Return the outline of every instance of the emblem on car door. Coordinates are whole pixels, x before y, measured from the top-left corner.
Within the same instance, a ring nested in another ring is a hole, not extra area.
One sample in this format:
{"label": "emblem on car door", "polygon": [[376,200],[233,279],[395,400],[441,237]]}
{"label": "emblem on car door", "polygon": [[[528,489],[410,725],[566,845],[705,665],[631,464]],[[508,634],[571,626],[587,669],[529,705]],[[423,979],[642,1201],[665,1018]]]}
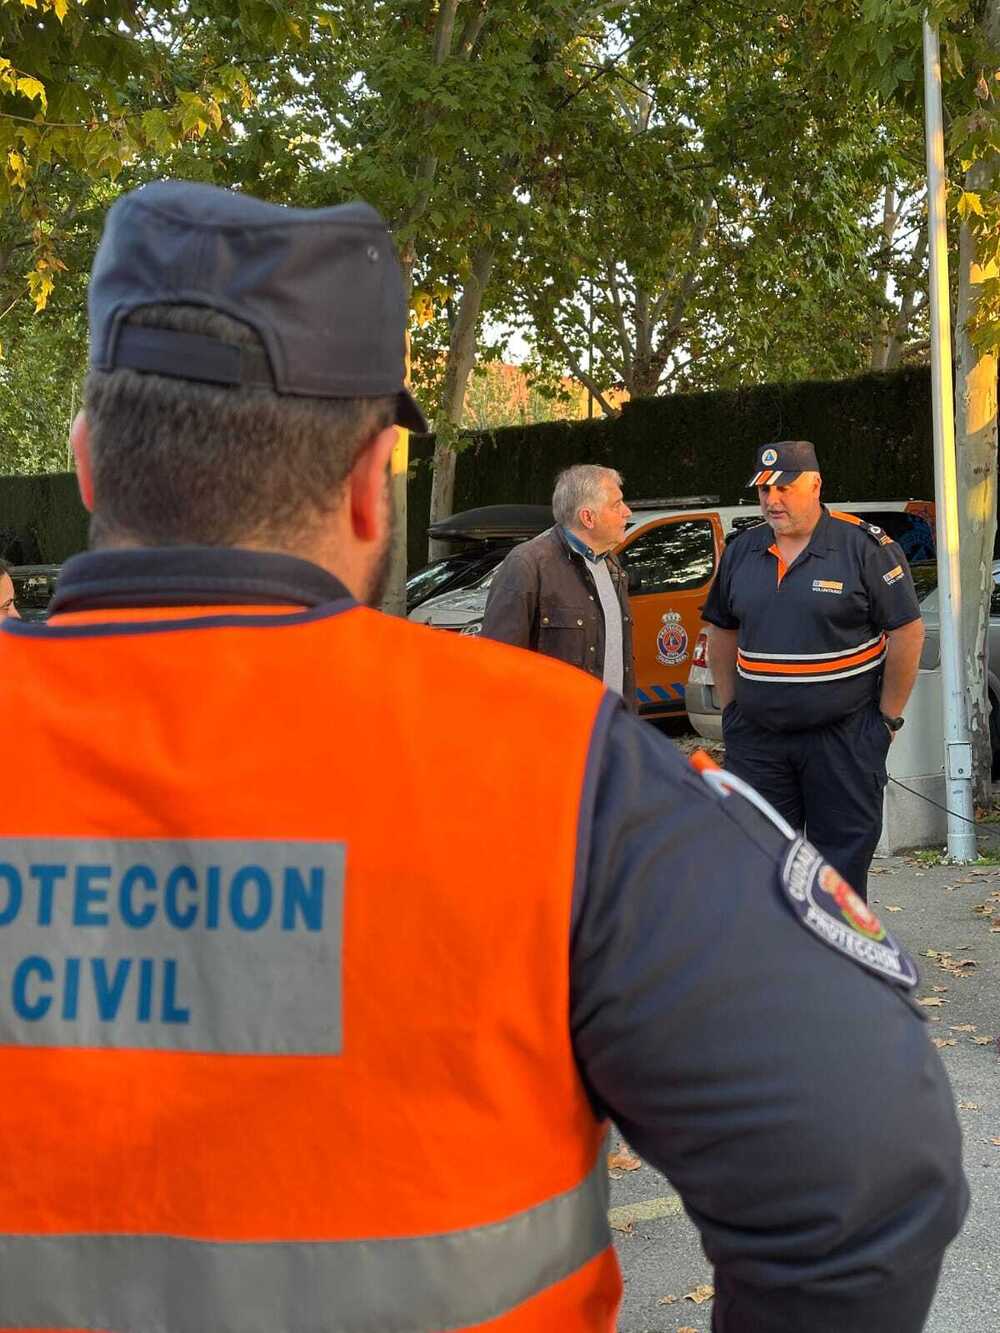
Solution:
{"label": "emblem on car door", "polygon": [[688,655],[688,635],[679,612],[669,610],[662,618],[662,623],[657,636],[657,660],[664,665],[676,665],[684,661]]}

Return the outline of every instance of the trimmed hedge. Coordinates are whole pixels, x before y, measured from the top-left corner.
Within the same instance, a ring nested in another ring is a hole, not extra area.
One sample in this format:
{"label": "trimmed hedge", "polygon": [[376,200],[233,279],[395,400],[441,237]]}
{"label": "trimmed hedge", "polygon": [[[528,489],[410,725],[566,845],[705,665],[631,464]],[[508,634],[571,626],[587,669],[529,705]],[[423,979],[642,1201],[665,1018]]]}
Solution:
{"label": "trimmed hedge", "polygon": [[0,476],[0,555],[14,563],[59,563],[87,547],[89,516],[81,501],[75,474],[69,472],[32,476]]}
{"label": "trimmed hedge", "polygon": [[[650,498],[704,493],[717,494],[725,505],[745,500],[756,448],[766,442],[795,438],[809,439],[816,445],[827,495],[842,500],[934,498],[933,451],[929,368],[915,367],[838,381],[809,381],[706,393],[664,396],[625,402],[620,418],[554,422],[468,434],[456,467],[455,511],[502,502],[548,503],[557,471],[575,462],[594,462],[616,467],[624,475],[626,498]],[[433,451],[433,437],[412,437],[410,458],[417,462],[408,500],[408,555],[411,570],[425,563],[430,487],[428,460]]]}
{"label": "trimmed hedge", "polygon": [[[816,445],[828,496],[841,499],[932,498],[934,493],[930,376],[925,366],[837,381],[765,385],[733,391],[665,396],[627,402],[619,418],[553,422],[467,434],[456,468],[455,511],[496,503],[548,503],[557,471],[575,462],[596,462],[616,467],[624,475],[626,497],[649,498],[702,493],[719,494],[722,504],[747,499],[745,487],[759,444],[789,438],[808,438]],[[59,562],[87,546],[87,519],[72,473],[30,477],[0,477],[0,556],[9,548],[17,562]],[[434,437],[412,435],[407,534],[410,570],[425,564]]]}

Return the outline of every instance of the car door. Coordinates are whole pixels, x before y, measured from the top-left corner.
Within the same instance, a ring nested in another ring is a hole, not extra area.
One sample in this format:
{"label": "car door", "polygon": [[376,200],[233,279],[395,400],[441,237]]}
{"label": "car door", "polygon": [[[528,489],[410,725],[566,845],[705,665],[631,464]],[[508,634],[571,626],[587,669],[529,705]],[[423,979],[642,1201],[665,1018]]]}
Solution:
{"label": "car door", "polygon": [[718,515],[706,512],[661,518],[632,532],[617,552],[630,578],[638,707],[647,716],[683,711],[690,657],[701,626],[701,613],[723,544],[723,531]]}

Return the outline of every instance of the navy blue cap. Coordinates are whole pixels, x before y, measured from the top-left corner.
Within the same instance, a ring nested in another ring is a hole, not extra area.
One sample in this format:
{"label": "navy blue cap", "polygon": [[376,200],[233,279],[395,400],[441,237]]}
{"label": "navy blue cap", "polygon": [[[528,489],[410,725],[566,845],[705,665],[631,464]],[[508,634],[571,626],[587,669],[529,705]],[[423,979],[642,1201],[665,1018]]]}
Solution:
{"label": "navy blue cap", "polygon": [[756,471],[748,483],[748,487],[763,485],[786,485],[804,471],[820,471],[813,444],[807,441],[783,441],[760,446],[757,451]]}
{"label": "navy blue cap", "polygon": [[[318,209],[289,208],[215,186],[179,181],[158,181],[124,195],[110,209],[92,270],[89,299],[92,367],[107,371],[119,366],[196,381],[227,385],[263,385],[282,395],[333,398],[397,397],[396,423],[417,432],[427,431],[426,419],[404,385],[404,336],[408,315],[401,270],[391,238],[379,213],[363,202]],[[152,304],[192,304],[211,308],[249,325],[263,342],[267,356],[212,337],[124,324],[131,311]]]}

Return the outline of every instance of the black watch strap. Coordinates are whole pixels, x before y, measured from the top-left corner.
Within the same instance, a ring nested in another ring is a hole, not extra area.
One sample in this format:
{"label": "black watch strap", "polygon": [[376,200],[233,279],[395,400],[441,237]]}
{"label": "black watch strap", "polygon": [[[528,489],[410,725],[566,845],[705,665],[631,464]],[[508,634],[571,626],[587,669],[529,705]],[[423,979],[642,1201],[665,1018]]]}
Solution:
{"label": "black watch strap", "polygon": [[895,733],[901,729],[904,724],[905,719],[901,716],[895,717],[890,716],[884,713],[880,713],[881,718],[890,731]]}

